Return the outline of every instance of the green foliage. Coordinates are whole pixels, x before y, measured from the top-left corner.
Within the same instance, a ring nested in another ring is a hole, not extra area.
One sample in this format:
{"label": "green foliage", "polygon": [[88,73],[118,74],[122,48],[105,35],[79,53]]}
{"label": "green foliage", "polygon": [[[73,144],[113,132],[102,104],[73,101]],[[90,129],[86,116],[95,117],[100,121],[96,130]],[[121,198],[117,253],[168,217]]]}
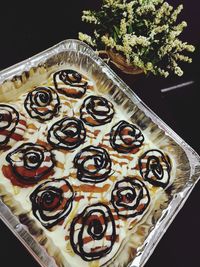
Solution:
{"label": "green foliage", "polygon": [[79,39],[98,49],[113,49],[124,56],[128,64],[132,64],[144,70],[145,73],[150,72],[156,75],[158,74],[167,77],[172,72],[180,76],[184,73],[178,64],[181,61],[191,63],[192,59],[182,53],[184,52],[193,52],[195,48],[186,42],[183,42],[178,38],[188,24],[184,21],[178,24],[176,23],[178,15],[182,12],[183,6],[181,5],[174,9],[173,7],[163,0],[135,0],[131,1],[125,0],[104,0],[100,10],[96,11],[88,10],[83,12],[82,20],[93,25],[94,30],[94,34],[91,36],[79,32]]}

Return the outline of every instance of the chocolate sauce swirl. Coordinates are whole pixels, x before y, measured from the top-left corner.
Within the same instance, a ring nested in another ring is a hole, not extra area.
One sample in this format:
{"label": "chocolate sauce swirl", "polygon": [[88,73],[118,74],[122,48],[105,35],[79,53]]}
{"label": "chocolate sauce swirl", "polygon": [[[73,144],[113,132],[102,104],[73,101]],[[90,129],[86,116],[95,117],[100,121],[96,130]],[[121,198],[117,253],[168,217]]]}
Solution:
{"label": "chocolate sauce swirl", "polygon": [[19,113],[11,106],[3,104],[0,104],[0,147],[5,146],[9,141],[12,135],[15,131],[17,125],[19,121]]}
{"label": "chocolate sauce swirl", "polygon": [[110,135],[110,143],[113,148],[114,149],[120,153],[125,153],[125,154],[129,153],[134,152],[135,149],[141,146],[144,140],[144,137],[139,129],[134,125],[122,120],[123,121],[118,122],[115,126],[112,127]]}
{"label": "chocolate sauce swirl", "polygon": [[81,145],[84,141],[86,136],[86,133],[85,128],[81,120],[74,118],[65,117],[64,119],[58,121],[54,124],[51,127],[48,132],[47,140],[53,147],[66,149],[67,150],[72,150],[76,148]]}
{"label": "chocolate sauce swirl", "polygon": [[111,122],[114,115],[114,109],[113,104],[106,99],[102,97],[94,96],[90,96],[86,98],[83,103],[80,110],[81,116],[81,118],[87,125],[92,126],[100,126],[108,123]]}
{"label": "chocolate sauce swirl", "polygon": [[58,115],[60,107],[60,102],[59,97],[55,90],[50,87],[37,87],[37,88],[30,92],[28,94],[25,100],[24,105],[26,110],[30,117],[38,120],[42,122],[50,120],[54,117]]}
{"label": "chocolate sauce swirl", "polygon": [[53,156],[51,152],[47,150],[43,146],[31,143],[26,143],[21,145],[16,149],[8,154],[7,153],[6,160],[9,163],[13,173],[18,181],[23,184],[30,185],[36,184],[38,182],[42,179],[47,178],[50,174],[54,166],[54,160]]}
{"label": "chocolate sauce swirl", "polygon": [[170,179],[171,166],[169,157],[158,150],[149,150],[142,155],[139,160],[139,164],[140,172],[143,178],[150,183],[155,186],[161,187],[165,188],[169,183]]}
{"label": "chocolate sauce swirl", "polygon": [[57,72],[53,75],[54,85],[58,92],[72,98],[80,98],[85,94],[88,84],[88,82],[83,79],[82,75],[78,72],[70,69],[65,69],[67,70],[62,70]]}
{"label": "chocolate sauce swirl", "polygon": [[83,182],[98,183],[105,181],[109,176],[111,172],[111,167],[112,165],[110,157],[108,153],[105,149],[98,147],[92,146],[88,146],[83,149],[75,156],[74,161],[74,167],[77,168],[77,178],[81,181]]}
{"label": "chocolate sauce swirl", "polygon": [[56,225],[66,218],[70,212],[72,208],[73,201],[74,195],[73,190],[70,184],[66,180],[62,179],[52,179],[46,182],[45,182],[37,187],[30,196],[30,199],[32,203],[32,210],[35,217],[39,220],[42,225],[48,229]]}
{"label": "chocolate sauce swirl", "polygon": [[148,206],[150,202],[150,198],[148,190],[143,182],[142,182],[134,177],[132,178],[126,177],[126,178],[120,181],[115,184],[115,187],[112,193],[111,201],[118,215],[127,218],[131,218],[135,217],[144,213]]}
{"label": "chocolate sauce swirl", "polygon": [[87,261],[91,261],[99,259],[105,256],[110,253],[114,244],[116,240],[116,231],[114,219],[110,209],[107,205],[99,203],[89,206],[84,209],[82,213],[78,214],[74,219],[71,224],[70,231],[70,239],[71,245],[75,253],[79,255],[83,260]]}

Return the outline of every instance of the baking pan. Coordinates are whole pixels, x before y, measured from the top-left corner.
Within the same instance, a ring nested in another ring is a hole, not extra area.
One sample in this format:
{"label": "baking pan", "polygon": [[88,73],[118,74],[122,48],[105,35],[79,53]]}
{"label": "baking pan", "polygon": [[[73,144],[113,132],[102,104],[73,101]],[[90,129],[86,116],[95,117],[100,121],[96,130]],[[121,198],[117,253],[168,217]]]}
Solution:
{"label": "baking pan", "polygon": [[[146,105],[139,98],[97,55],[89,46],[77,40],[65,40],[41,53],[15,65],[0,72],[0,102],[5,103],[11,103],[23,94],[40,85],[50,78],[53,73],[63,69],[74,69],[90,78],[94,83],[98,91],[99,95],[108,97],[115,106],[118,111],[123,113],[127,120],[137,125],[154,145],[172,157],[174,163],[173,182],[165,191],[164,196],[159,205],[155,204],[149,215],[144,217],[132,233],[132,250],[130,258],[128,257],[127,265],[133,267],[140,267],[144,266],[161,238],[180,210],[192,191],[200,176],[200,159],[196,152],[169,127]],[[44,240],[44,233],[41,233],[40,228],[30,217],[16,207],[16,203],[12,202],[5,193],[0,182],[0,192],[1,196],[0,207],[0,217],[30,252],[42,267],[69,266],[60,264],[60,260],[55,251],[51,250]],[[113,266],[111,261],[102,266]],[[134,236],[138,236],[140,240],[135,241]]]}

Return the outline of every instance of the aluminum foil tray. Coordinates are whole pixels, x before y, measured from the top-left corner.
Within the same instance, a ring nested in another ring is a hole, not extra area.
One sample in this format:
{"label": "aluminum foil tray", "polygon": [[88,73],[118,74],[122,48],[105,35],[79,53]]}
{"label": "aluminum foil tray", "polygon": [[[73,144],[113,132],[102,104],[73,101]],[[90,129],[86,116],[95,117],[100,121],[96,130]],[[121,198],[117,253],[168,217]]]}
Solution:
{"label": "aluminum foil tray", "polygon": [[[161,149],[174,157],[176,164],[176,174],[172,185],[166,190],[167,200],[157,209],[153,211],[150,217],[143,222],[147,230],[144,234],[144,239],[142,243],[133,253],[133,260],[127,265],[133,267],[140,267],[144,266],[161,238],[180,210],[192,191],[200,176],[200,159],[196,152],[157,116],[149,107],[145,105],[133,91],[103,62],[89,46],[77,40],[66,40],[41,53],[0,72],[0,102],[7,103],[16,99],[23,93],[27,92],[32,88],[40,84],[49,77],[52,73],[65,67],[79,70],[81,72],[86,74],[94,81],[99,92],[102,96],[106,95],[124,112],[126,117],[140,128],[145,133],[150,137],[151,141]],[[6,205],[6,196],[1,194],[0,207],[0,217],[11,230],[30,252],[42,267],[50,267],[61,266],[58,261],[49,255],[49,251],[38,239],[37,233],[29,228],[29,224],[26,219],[20,220],[20,214],[16,214],[13,207]]]}

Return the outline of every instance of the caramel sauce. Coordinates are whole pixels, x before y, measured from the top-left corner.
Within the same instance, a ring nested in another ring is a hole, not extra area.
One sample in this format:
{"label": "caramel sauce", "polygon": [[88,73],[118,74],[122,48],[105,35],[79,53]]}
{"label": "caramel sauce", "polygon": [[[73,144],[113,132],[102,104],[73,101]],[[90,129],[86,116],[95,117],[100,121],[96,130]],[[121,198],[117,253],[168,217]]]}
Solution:
{"label": "caramel sauce", "polygon": [[99,267],[100,265],[99,260],[95,260],[97,261],[94,261],[90,263],[89,262],[89,267]]}
{"label": "caramel sauce", "polygon": [[116,176],[110,176],[109,179],[110,180],[113,182],[115,182],[117,178]]}
{"label": "caramel sauce", "polygon": [[94,240],[93,239],[91,236],[88,236],[83,238],[83,243],[84,245]]}
{"label": "caramel sauce", "polygon": [[3,175],[10,180],[13,185],[25,188],[30,187],[30,185],[23,184],[18,181],[16,177],[12,171],[12,169],[10,165],[9,166],[3,165],[2,170]]}
{"label": "caramel sauce", "polygon": [[88,117],[85,118],[85,120],[89,123],[93,125],[98,125],[94,119],[88,116]]}
{"label": "caramel sauce", "polygon": [[110,151],[112,151],[114,150],[110,147],[104,144],[99,144],[99,146],[106,149]]}
{"label": "caramel sauce", "polygon": [[51,146],[46,142],[39,139],[37,139],[37,144],[41,145],[47,148]]}
{"label": "caramel sauce", "polygon": [[66,249],[66,251],[69,255],[74,256],[75,256],[75,253],[72,248],[70,242],[67,242]]}
{"label": "caramel sauce", "polygon": [[[94,138],[98,136],[100,132],[100,130],[96,130],[93,132],[88,129],[87,128],[87,133],[90,138]],[[90,134],[90,135],[89,136],[89,134]]]}
{"label": "caramel sauce", "polygon": [[64,89],[67,93],[72,95],[77,94],[77,90],[73,88],[66,88],[68,89]]}
{"label": "caramel sauce", "polygon": [[151,187],[149,190],[153,193],[151,194],[156,194],[156,191],[160,189],[156,187]]}
{"label": "caramel sauce", "polygon": [[144,204],[142,204],[138,205],[138,207],[136,209],[138,212],[142,210],[144,208]]}
{"label": "caramel sauce", "polygon": [[57,161],[55,165],[56,167],[61,169],[64,170],[65,169],[65,165],[62,163],[58,161]]}
{"label": "caramel sauce", "polygon": [[20,121],[19,119],[19,124],[21,124],[25,126],[26,128],[26,121],[21,119]]}
{"label": "caramel sauce", "polygon": [[13,186],[13,190],[15,195],[18,195],[20,192],[20,188],[17,186]]}
{"label": "caramel sauce", "polygon": [[74,201],[78,202],[82,199],[84,199],[84,196],[76,196],[74,199]]}
{"label": "caramel sauce", "polygon": [[[10,180],[13,185],[18,186],[23,188],[32,187],[33,185],[33,183],[29,183],[31,184],[20,182],[19,178],[13,173],[12,168],[10,165],[3,165],[2,168],[2,172],[4,176]],[[43,176],[41,180],[47,179],[50,176],[54,174],[54,172],[52,169],[50,172]],[[18,169],[19,169],[24,167],[18,167]],[[37,184],[37,182],[34,183]],[[41,170],[43,169],[42,167]]]}
{"label": "caramel sauce", "polygon": [[127,165],[127,162],[120,162],[116,160],[112,159],[112,162],[115,164],[119,164],[120,166]]}
{"label": "caramel sauce", "polygon": [[91,192],[100,193],[107,192],[110,187],[110,185],[108,184],[106,184],[102,187],[98,187],[94,185],[91,185],[83,184],[79,186],[74,186],[75,191],[80,192]]}
{"label": "caramel sauce", "polygon": [[70,238],[67,234],[65,237],[66,242],[67,241],[71,239]]}
{"label": "caramel sauce", "polygon": [[140,170],[140,168],[138,164],[134,166],[133,170],[141,171]]}
{"label": "caramel sauce", "polygon": [[14,139],[15,141],[19,141],[23,139],[23,136],[19,135],[21,134],[13,133],[10,138]]}
{"label": "caramel sauce", "polygon": [[77,213],[78,207],[78,203],[75,203],[75,205],[73,205],[73,208],[69,214],[65,223],[65,227],[63,228],[66,228],[69,223],[71,223]]}

